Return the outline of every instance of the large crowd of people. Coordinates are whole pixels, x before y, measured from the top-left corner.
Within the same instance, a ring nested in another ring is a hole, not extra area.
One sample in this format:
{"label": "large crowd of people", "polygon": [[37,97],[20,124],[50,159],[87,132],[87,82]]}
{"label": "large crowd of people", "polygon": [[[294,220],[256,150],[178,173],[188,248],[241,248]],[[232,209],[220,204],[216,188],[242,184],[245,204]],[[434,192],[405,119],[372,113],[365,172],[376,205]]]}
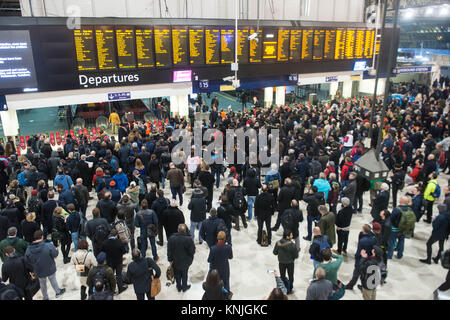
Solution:
{"label": "large crowd of people", "polygon": [[[108,136],[103,130],[93,142],[87,137],[68,137],[64,146],[54,148],[46,135],[32,136],[27,142],[27,150],[19,156],[12,138],[0,147],[0,256],[2,261],[0,299],[31,299],[40,289],[44,300],[48,299],[47,278],[58,297],[65,293],[56,280],[57,267],[55,261],[61,250],[63,263],[72,265],[80,280],[80,299],[111,300],[132,286],[138,300],[155,299],[162,273],[175,280],[177,292],[190,290],[189,269],[195,259],[196,247],[205,241],[209,249],[209,271],[203,285],[205,300],[231,299],[230,277],[234,270],[230,270],[229,260],[233,258],[233,233],[246,232],[249,221],[257,220],[256,246],[270,247],[279,262],[279,270],[274,270],[276,287],[266,298],[285,300],[293,294],[295,260],[299,257],[300,241],[307,241],[314,271],[306,295],[307,300],[338,300],[357,285],[364,299],[375,300],[378,286],[387,281],[388,262],[395,256],[400,260],[417,224],[430,224],[428,241],[424,245],[424,264],[440,263],[448,266],[448,253],[444,253],[444,243],[450,231],[450,186],[438,183],[437,177],[450,171],[449,88],[413,85],[415,99],[389,100],[384,127],[381,120],[381,100],[375,100],[375,113],[371,124],[371,100],[357,99],[342,101],[339,96],[326,105],[299,105],[262,107],[255,96],[250,107],[242,112],[229,112],[220,108],[218,99],[213,99],[210,107],[200,100],[201,113],[208,112],[209,118],[203,120],[203,128],[216,128],[223,133],[225,146],[227,129],[279,129],[279,139],[269,139],[269,145],[279,144],[279,162],[266,165],[250,162],[249,140],[244,149],[234,149],[245,154],[246,163],[238,164],[231,159],[210,165],[194,152],[179,155],[184,161],[180,164],[174,163],[172,151],[177,142],[170,135],[175,128],[192,129],[196,116],[195,106],[190,107],[188,119],[173,117],[159,132],[139,122],[121,123],[118,117],[112,116],[114,135]],[[387,180],[370,181],[355,171],[355,163],[370,148],[375,148],[380,129],[382,133],[380,158],[390,170]],[[359,234],[352,279],[346,284],[339,280],[339,270],[346,255],[352,217],[362,214],[364,207],[370,212]],[[168,270],[163,270],[158,266],[160,250],[167,250]],[[450,286],[450,277],[449,273],[439,290],[446,291]],[[301,238],[299,226],[305,220],[308,233]],[[281,239],[273,239],[272,231],[283,230]],[[439,250],[433,258],[432,244],[439,242]],[[370,191],[370,203],[363,203],[363,194]],[[132,262],[124,268],[125,255],[131,255]],[[378,271],[380,281],[374,283],[370,278]],[[306,206],[305,217],[299,205],[303,202]],[[170,197],[165,192],[166,184],[170,190]],[[185,201],[188,212],[181,208]]]}

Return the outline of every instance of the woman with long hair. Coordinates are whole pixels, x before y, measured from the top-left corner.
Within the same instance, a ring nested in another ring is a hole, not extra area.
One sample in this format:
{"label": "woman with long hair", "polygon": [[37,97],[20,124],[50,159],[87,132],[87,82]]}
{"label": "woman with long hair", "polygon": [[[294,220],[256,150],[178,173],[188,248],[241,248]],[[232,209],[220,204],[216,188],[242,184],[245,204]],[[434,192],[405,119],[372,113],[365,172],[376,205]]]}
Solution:
{"label": "woman with long hair", "polygon": [[204,291],[205,291],[203,295],[202,300],[226,300],[223,288],[223,282],[220,278],[219,272],[215,269],[212,269],[207,276],[206,280],[202,285]]}
{"label": "woman with long hair", "polygon": [[97,261],[92,251],[88,250],[90,246],[86,240],[83,239],[78,242],[78,249],[73,255],[71,259],[71,263],[76,266],[76,270],[80,278],[81,288],[80,287],[81,300],[87,300],[87,294],[86,292],[87,286],[86,282],[89,271],[91,269],[95,266],[97,266]]}

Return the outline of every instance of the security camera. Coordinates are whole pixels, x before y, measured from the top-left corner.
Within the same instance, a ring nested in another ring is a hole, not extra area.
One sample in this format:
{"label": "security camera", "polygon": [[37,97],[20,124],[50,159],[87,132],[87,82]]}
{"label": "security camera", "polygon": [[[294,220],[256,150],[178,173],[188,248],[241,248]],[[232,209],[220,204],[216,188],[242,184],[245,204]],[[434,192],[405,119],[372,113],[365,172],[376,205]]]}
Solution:
{"label": "security camera", "polygon": [[235,89],[236,88],[240,87],[240,80],[237,79],[232,81],[232,85]]}
{"label": "security camera", "polygon": [[234,80],[236,78],[234,76],[231,76],[223,78],[223,81],[230,81],[230,82]]}
{"label": "security camera", "polygon": [[376,69],[372,68],[368,70],[368,74],[371,76],[375,76],[376,74]]}
{"label": "security camera", "polygon": [[257,38],[258,34],[259,33],[255,33],[251,34],[248,38],[248,40],[254,40],[254,38],[257,43],[259,39]]}

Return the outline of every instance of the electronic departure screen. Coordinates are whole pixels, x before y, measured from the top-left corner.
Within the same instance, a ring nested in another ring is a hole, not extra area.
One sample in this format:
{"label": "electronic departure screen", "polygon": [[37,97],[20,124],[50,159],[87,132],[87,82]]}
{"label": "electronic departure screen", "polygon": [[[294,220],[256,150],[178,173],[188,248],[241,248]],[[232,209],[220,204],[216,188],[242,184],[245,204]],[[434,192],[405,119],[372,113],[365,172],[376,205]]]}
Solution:
{"label": "electronic departure screen", "polygon": [[323,55],[324,60],[332,60],[334,59],[335,51],[336,31],[337,30],[328,29],[326,30],[325,31],[324,52],[324,57]]}
{"label": "electronic departure screen", "polygon": [[189,42],[190,64],[201,65],[205,64],[204,59],[205,59],[204,50],[205,43],[204,38],[204,31],[203,27],[189,27]]}
{"label": "electronic departure screen", "polygon": [[277,56],[277,60],[280,61],[288,61],[289,59],[289,54],[290,46],[289,48],[290,34],[290,30],[288,29],[279,29],[278,32],[278,37]]}
{"label": "electronic departure screen", "polygon": [[117,69],[116,52],[116,47],[115,34],[114,27],[110,26],[101,26],[96,28],[96,37],[97,51],[99,70],[112,70]]}
{"label": "electronic departure screen", "polygon": [[234,35],[235,31],[234,29],[226,28],[222,28],[221,31],[221,63],[233,63],[235,60],[235,40]]}
{"label": "electronic departure screen", "polygon": [[367,58],[372,58],[373,56],[373,51],[375,36],[375,31],[373,30],[366,30],[365,33],[365,40],[364,57]]}
{"label": "electronic departure screen", "polygon": [[356,30],[352,29],[347,29],[346,39],[345,52],[345,58],[348,59],[354,59],[355,46],[356,34]]}
{"label": "electronic departure screen", "polygon": [[[373,39],[375,40],[373,41],[376,41],[375,50],[375,55],[378,55],[379,53],[381,42],[381,37],[377,37]],[[380,33],[381,35],[381,31],[377,31]],[[373,36],[375,37],[375,35]],[[375,34],[375,31],[374,32]]]}
{"label": "electronic departure screen", "polygon": [[302,60],[312,60],[313,48],[313,40],[314,30],[312,29],[303,29],[302,46]]}
{"label": "electronic departure screen", "polygon": [[205,60],[206,64],[220,64],[220,27],[205,27]]}
{"label": "electronic departure screen", "polygon": [[249,55],[250,64],[251,63],[261,63],[262,61],[262,28],[257,31],[254,29],[250,28],[249,35],[250,36],[254,35],[256,32],[257,34],[256,38],[250,40]]}
{"label": "electronic departure screen", "polygon": [[315,30],[314,31],[314,39],[313,56],[313,60],[323,60],[324,46],[325,30],[323,29],[317,29]]}
{"label": "electronic departure screen", "polygon": [[132,69],[136,68],[135,41],[135,35],[133,27],[116,27],[117,54],[118,58],[118,64],[120,69]]}
{"label": "electronic departure screen", "polygon": [[302,35],[302,31],[298,29],[292,29],[290,33],[290,53],[289,60],[295,62],[296,62],[300,61],[301,57],[301,53]]}
{"label": "electronic departure screen", "polygon": [[173,55],[173,62],[174,66],[180,65],[188,65],[188,38],[187,40],[188,32],[188,27],[180,26],[172,26],[172,33]]}
{"label": "electronic departure screen", "polygon": [[0,92],[4,89],[21,88],[19,89],[30,88],[37,88],[36,74],[29,32],[28,30],[9,30],[7,31],[0,31]]}
{"label": "electronic departure screen", "polygon": [[345,44],[346,30],[344,29],[337,29],[336,32],[335,51],[335,60],[344,59],[345,57]]}
{"label": "electronic departure screen", "polygon": [[94,36],[94,32],[93,28],[83,28],[81,29],[74,29],[74,37],[76,53],[78,68],[79,71],[84,71],[97,70],[96,47]]}
{"label": "electronic departure screen", "polygon": [[278,34],[276,29],[270,29],[264,28],[263,33],[263,62],[270,63],[276,62],[277,60],[277,51],[278,43],[277,39]]}
{"label": "electronic departure screen", "polygon": [[138,28],[135,30],[136,40],[136,47],[138,67],[141,68],[154,68],[155,66],[154,46],[153,35],[153,28],[143,29]]}
{"label": "electronic departure screen", "polygon": [[360,59],[364,57],[364,53],[365,43],[364,45],[365,39],[365,30],[363,29],[359,29],[356,31],[355,42],[355,48],[354,55],[356,59]]}
{"label": "electronic departure screen", "polygon": [[161,26],[159,27],[155,26],[154,29],[155,52],[156,60],[156,67],[168,67],[172,66],[172,53],[171,32],[171,28],[168,26]]}
{"label": "electronic departure screen", "polygon": [[249,39],[248,41],[249,32],[248,28],[242,28],[238,29],[238,49],[237,47],[238,62],[241,63],[245,64],[249,63]]}

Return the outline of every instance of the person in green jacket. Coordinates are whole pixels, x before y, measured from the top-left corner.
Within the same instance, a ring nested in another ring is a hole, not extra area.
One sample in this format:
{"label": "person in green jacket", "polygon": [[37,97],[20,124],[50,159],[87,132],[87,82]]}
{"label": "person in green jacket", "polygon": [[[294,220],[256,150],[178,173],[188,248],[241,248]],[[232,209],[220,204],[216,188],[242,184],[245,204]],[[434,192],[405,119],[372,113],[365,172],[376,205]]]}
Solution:
{"label": "person in green jacket", "polygon": [[20,238],[17,237],[17,228],[15,227],[10,227],[7,232],[8,233],[8,237],[0,242],[0,257],[2,261],[2,262],[6,262],[8,260],[8,256],[6,255],[5,250],[7,246],[11,246],[15,249],[17,257],[18,256],[24,256],[25,253],[28,246],[28,243],[24,240]]}
{"label": "person in green jacket", "polygon": [[333,283],[333,285],[337,285],[338,283],[338,278],[337,274],[340,267],[343,261],[343,256],[341,255],[335,254],[331,252],[330,248],[327,248],[322,251],[323,262],[315,265],[314,268],[313,278],[315,278],[315,274],[318,267],[321,266],[326,272],[326,276],[325,278]]}
{"label": "person in green jacket", "polygon": [[428,223],[432,223],[432,210],[434,202],[436,199],[431,195],[435,190],[436,189],[438,184],[437,180],[437,176],[435,172],[429,174],[428,178],[430,179],[427,184],[424,194],[424,198],[426,201],[426,212],[427,218],[423,220]]}
{"label": "person in green jacket", "polygon": [[[294,274],[294,260],[298,258],[298,251],[294,241],[292,240],[293,236],[292,231],[286,229],[283,233],[283,238],[277,242],[274,248],[273,253],[278,256],[280,274],[283,281],[287,289],[287,294],[291,294],[293,290]],[[286,277],[286,270],[288,273],[289,281]]]}
{"label": "person in green jacket", "polygon": [[318,209],[321,215],[321,217],[318,223],[318,227],[320,228],[322,236],[323,235],[327,235],[328,239],[329,238],[333,245],[336,243],[335,221],[335,215],[333,212],[329,212],[326,207],[325,205],[319,205]]}

